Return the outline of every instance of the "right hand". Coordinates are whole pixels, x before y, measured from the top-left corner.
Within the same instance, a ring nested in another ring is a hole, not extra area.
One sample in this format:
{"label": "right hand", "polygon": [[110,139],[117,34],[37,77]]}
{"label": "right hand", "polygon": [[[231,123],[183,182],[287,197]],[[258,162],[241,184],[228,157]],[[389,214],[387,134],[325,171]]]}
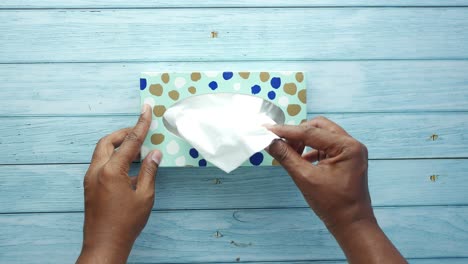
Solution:
{"label": "right hand", "polygon": [[[268,127],[268,129],[280,137],[286,139],[287,142],[279,139],[273,141],[267,150],[288,172],[302,193],[308,204],[321,219],[332,233],[340,229],[344,229],[356,222],[363,220],[376,222],[371,204],[367,181],[368,158],[367,148],[357,140],[353,138],[342,128],[333,122],[323,117],[319,117],[305,122],[298,126],[278,125]],[[311,151],[301,156],[305,146],[313,147]],[[311,163],[318,161],[316,165]]]}

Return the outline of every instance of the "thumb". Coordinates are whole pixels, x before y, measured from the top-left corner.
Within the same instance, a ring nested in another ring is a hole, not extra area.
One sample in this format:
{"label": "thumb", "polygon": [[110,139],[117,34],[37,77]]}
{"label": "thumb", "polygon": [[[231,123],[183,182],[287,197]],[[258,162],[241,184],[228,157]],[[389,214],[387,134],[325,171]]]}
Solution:
{"label": "thumb", "polygon": [[159,150],[155,150],[150,152],[143,161],[141,167],[138,177],[138,183],[137,181],[136,191],[141,193],[154,192],[155,188],[155,177],[160,163],[162,159],[162,154]]}
{"label": "thumb", "polygon": [[305,160],[289,145],[281,139],[274,139],[270,145],[267,149],[267,152],[280,163],[293,178],[299,177],[301,174],[301,172],[305,172],[308,168],[310,164]]}

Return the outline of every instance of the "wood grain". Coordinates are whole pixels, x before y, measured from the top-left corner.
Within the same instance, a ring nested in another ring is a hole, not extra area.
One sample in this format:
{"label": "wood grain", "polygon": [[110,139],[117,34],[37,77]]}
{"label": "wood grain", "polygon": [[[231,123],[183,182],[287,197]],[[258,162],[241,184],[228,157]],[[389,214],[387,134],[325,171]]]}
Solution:
{"label": "wood grain", "polygon": [[[309,8],[233,9],[216,9],[185,9],[51,10],[2,10],[0,21],[0,34],[2,38],[2,47],[0,51],[0,63],[29,62],[110,62],[133,61],[202,61],[303,60],[399,59],[468,59],[468,34],[463,34],[468,26],[467,8]],[[218,31],[218,38],[211,38],[211,31]]]}
{"label": "wood grain", "polygon": [[[160,168],[157,178],[155,210],[263,208],[307,207],[300,193],[286,172],[281,167],[260,168],[248,168],[244,167],[227,174],[216,168]],[[468,160],[376,160],[369,163],[369,184],[373,205],[378,206],[467,205],[468,199],[465,193],[468,188],[467,174],[468,168]],[[0,201],[9,201],[0,204],[0,213],[23,212],[66,212],[83,210],[83,194],[82,179],[88,167],[87,163],[74,165],[28,165],[0,166]],[[135,163],[130,175],[136,175],[140,166]]]}
{"label": "wood grain", "polygon": [[398,112],[421,111],[468,111],[467,99],[468,95],[468,61],[351,61],[347,62],[303,61],[285,62],[274,61],[270,62],[198,62],[142,63],[18,64],[0,64],[0,82],[3,86],[0,90],[0,115],[53,115],[76,114],[90,115],[99,114],[137,114],[139,105],[138,80],[141,71],[181,71],[222,69],[226,70],[280,70],[289,69],[307,71],[308,111],[317,113],[338,112]]}
{"label": "wood grain", "polygon": [[[452,157],[463,158],[468,158],[468,138],[464,135],[468,128],[468,113],[439,113],[417,114],[408,113],[404,114],[331,114],[325,115],[341,125],[353,136],[367,145],[369,149],[369,158],[374,159],[403,158],[448,158]],[[0,164],[28,164],[51,163],[88,163],[97,141],[107,134],[124,127],[133,126],[137,119],[137,116],[95,116],[85,117],[66,116],[62,117],[41,117],[1,118],[0,134],[4,137],[0,137]]]}
{"label": "wood grain", "polygon": [[[320,221],[309,209],[285,209],[281,210],[234,210],[154,212],[145,229],[136,242],[129,262],[177,263],[192,262],[235,262],[237,257],[242,261],[265,261],[332,260],[343,259],[343,254],[336,243]],[[468,239],[468,207],[412,207],[410,208],[384,208],[376,210],[376,215],[383,229],[405,257],[416,258],[468,257],[464,244]],[[0,215],[0,233],[9,239],[0,239],[2,260],[8,263],[17,263],[72,262],[79,252],[82,234],[82,213],[62,213],[60,214],[28,214]],[[217,230],[222,236],[214,236]]]}
{"label": "wood grain", "polygon": [[400,6],[463,6],[468,5],[468,1],[464,0],[446,0],[442,1],[436,0],[414,0],[410,1],[404,0],[305,0],[291,0],[287,1],[275,0],[264,1],[260,0],[246,0],[224,1],[209,0],[199,1],[188,1],[178,0],[174,1],[166,0],[161,1],[143,0],[138,1],[120,0],[116,0],[111,2],[100,0],[71,0],[67,1],[53,0],[42,1],[26,0],[12,0],[0,2],[0,8],[150,8],[181,8],[188,7],[192,8],[229,7],[314,7],[321,7],[328,6],[332,7],[339,6],[373,6],[377,7]]}

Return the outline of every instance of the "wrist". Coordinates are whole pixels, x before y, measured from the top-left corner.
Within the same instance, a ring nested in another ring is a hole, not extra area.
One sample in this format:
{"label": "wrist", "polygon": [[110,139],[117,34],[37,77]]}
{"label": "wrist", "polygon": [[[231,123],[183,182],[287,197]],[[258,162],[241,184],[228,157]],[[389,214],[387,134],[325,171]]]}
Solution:
{"label": "wrist", "polygon": [[369,230],[380,229],[380,228],[375,217],[373,215],[371,216],[365,217],[357,219],[356,220],[331,227],[329,227],[329,231],[338,239],[342,239],[346,238],[350,236],[353,237],[361,233],[366,232]]}
{"label": "wrist", "polygon": [[131,250],[131,246],[119,246],[111,244],[101,243],[101,245],[85,243],[84,241],[80,255],[78,259],[77,263],[126,263]]}

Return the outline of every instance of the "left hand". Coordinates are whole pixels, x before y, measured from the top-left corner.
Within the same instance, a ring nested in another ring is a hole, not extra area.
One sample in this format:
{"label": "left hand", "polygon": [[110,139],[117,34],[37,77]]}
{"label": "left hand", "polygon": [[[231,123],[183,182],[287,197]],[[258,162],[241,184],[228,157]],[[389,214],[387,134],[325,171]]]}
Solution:
{"label": "left hand", "polygon": [[85,214],[83,248],[77,263],[125,263],[135,240],[145,226],[149,217],[154,203],[155,189],[155,175],[163,154],[157,150],[149,153],[142,163],[139,175],[133,179],[129,177],[128,172],[131,164],[137,157],[150,125],[152,115],[151,106],[145,105],[138,121],[135,127],[119,130],[99,140],[94,152],[91,163],[84,179]]}

